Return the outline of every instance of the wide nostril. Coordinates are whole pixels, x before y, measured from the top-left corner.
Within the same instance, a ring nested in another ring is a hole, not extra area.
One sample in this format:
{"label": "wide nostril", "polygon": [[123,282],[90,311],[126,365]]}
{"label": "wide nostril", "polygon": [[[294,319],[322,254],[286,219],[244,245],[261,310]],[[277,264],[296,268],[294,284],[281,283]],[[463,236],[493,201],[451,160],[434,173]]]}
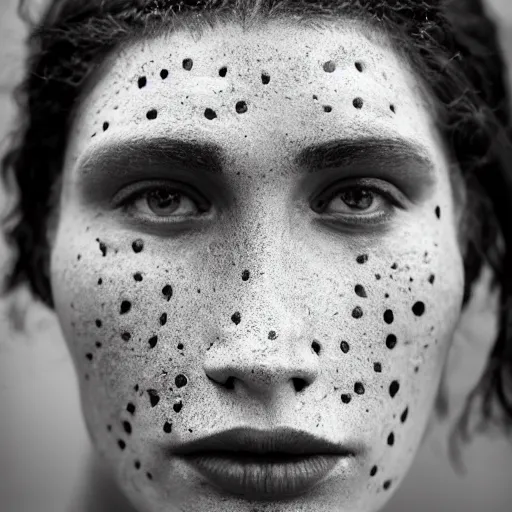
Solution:
{"label": "wide nostril", "polygon": [[299,392],[307,386],[307,382],[303,379],[299,378],[292,378],[293,386],[294,384],[295,391]]}

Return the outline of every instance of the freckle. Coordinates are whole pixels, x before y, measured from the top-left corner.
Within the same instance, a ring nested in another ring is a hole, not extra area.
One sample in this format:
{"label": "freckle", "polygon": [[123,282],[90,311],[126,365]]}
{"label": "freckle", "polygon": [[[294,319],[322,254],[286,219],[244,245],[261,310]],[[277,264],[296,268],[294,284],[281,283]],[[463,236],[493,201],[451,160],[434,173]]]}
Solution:
{"label": "freckle", "polygon": [[169,73],[167,69],[162,69],[160,72],[160,76],[162,79],[166,79],[168,77]]}
{"label": "freckle", "polygon": [[332,111],[332,107],[327,105],[324,105],[323,108],[324,112],[330,112]]}
{"label": "freckle", "polygon": [[314,350],[316,354],[319,354],[320,352],[320,344],[315,340],[314,340],[311,345],[313,350]]}
{"label": "freckle", "polygon": [[394,114],[396,111],[395,106],[392,104],[390,104],[390,109]]}
{"label": "freckle", "polygon": [[341,341],[340,345],[340,349],[341,349],[343,353],[347,353],[348,352],[350,347],[349,346],[348,342],[345,341]]}
{"label": "freckle", "polygon": [[132,244],[132,248],[135,253],[139,253],[143,250],[144,246],[143,240],[139,239],[136,239]]}
{"label": "freckle", "polygon": [[268,84],[270,80],[270,75],[266,73],[262,73],[261,76],[261,80],[264,85]]}
{"label": "freckle", "polygon": [[147,471],[146,476],[149,480],[152,480],[153,478],[152,474],[149,472],[148,473]]}
{"label": "freckle", "polygon": [[371,475],[372,477],[376,475],[377,474],[377,470],[378,470],[377,466],[373,466],[371,469],[370,473],[370,477]]}
{"label": "freckle", "polygon": [[440,219],[441,213],[441,211],[439,206],[436,206],[435,211],[436,216],[439,220]]}
{"label": "freckle", "polygon": [[159,321],[161,326],[165,325],[167,321],[167,312],[166,314],[165,312],[161,314]]}
{"label": "freckle", "polygon": [[135,405],[133,403],[129,402],[127,405],[126,409],[132,416],[135,412]]}
{"label": "freckle", "polygon": [[247,281],[249,279],[250,275],[250,274],[249,270],[244,270],[242,273],[242,279],[243,281]]}
{"label": "freckle", "polygon": [[135,461],[134,465],[135,469],[139,470],[141,466],[141,465],[140,461]]}
{"label": "freckle", "polygon": [[355,293],[360,297],[366,298],[367,296],[367,295],[363,286],[359,284],[358,283],[355,287]]}
{"label": "freckle", "polygon": [[125,431],[127,434],[131,434],[132,430],[131,424],[127,421],[123,421],[123,427]]}
{"label": "freckle", "polygon": [[231,317],[231,320],[237,325],[239,324],[241,320],[241,316],[239,312],[235,312]]}
{"label": "freckle", "polygon": [[368,261],[368,254],[363,254],[358,256],[357,256],[356,260],[358,264],[363,264]]}
{"label": "freckle", "polygon": [[118,444],[120,449],[123,450],[125,449],[126,445],[126,443],[122,440],[118,440]]}
{"label": "freckle", "polygon": [[187,383],[188,382],[186,376],[182,374],[180,374],[175,377],[175,383],[178,388],[184,387]]}
{"label": "freckle", "polygon": [[362,98],[358,97],[353,100],[353,106],[358,109],[361,109],[363,106],[363,102]]}
{"label": "freckle", "polygon": [[381,279],[381,275],[379,274],[375,274],[375,276],[376,280],[380,280]]}
{"label": "freckle", "polygon": [[243,113],[245,113],[247,110],[247,105],[245,101],[238,101],[236,104],[235,109],[236,107],[236,112],[240,114]]}
{"label": "freckle", "polygon": [[227,71],[227,67],[223,66],[225,67],[220,68],[219,71],[219,76],[224,77],[226,76]]}
{"label": "freckle", "polygon": [[397,342],[397,337],[393,334],[389,334],[386,339],[386,345],[388,349],[392,349],[396,346]]}
{"label": "freckle", "polygon": [[145,87],[147,83],[147,80],[145,76],[143,76],[138,79],[138,87],[141,88]]}
{"label": "freckle", "polygon": [[128,332],[123,332],[121,336],[121,338],[125,341],[129,341],[131,338],[131,334]]}
{"label": "freckle", "polygon": [[392,310],[389,310],[389,309],[385,311],[383,316],[384,320],[387,324],[391,324],[393,322],[394,318],[394,316]]}
{"label": "freckle", "polygon": [[109,128],[109,124],[108,122],[104,122],[103,125],[103,131],[105,131]]}
{"label": "freckle", "polygon": [[172,296],[173,292],[171,285],[165,285],[162,290],[162,293],[166,298],[168,302]]}
{"label": "freckle", "polygon": [[177,402],[178,403],[173,404],[173,410],[177,413],[179,413],[182,408],[183,405],[181,401]]}
{"label": "freckle", "polygon": [[86,356],[87,359],[91,361],[93,358],[93,354],[91,353],[87,353]]}
{"label": "freckle", "polygon": [[323,64],[323,68],[325,72],[333,72],[335,69],[335,65],[334,61],[330,60],[331,61],[327,61]]}
{"label": "freckle", "polygon": [[269,331],[268,335],[268,339],[271,340],[275,340],[277,336],[275,331],[274,330],[270,330],[272,331]]}
{"label": "freckle", "polygon": [[107,429],[110,433],[112,430],[112,425],[107,425]]}
{"label": "freckle", "polygon": [[400,419],[402,423],[406,423],[405,422],[408,416],[408,406],[402,413],[400,417]]}
{"label": "freckle", "polygon": [[138,272],[133,275],[135,281],[139,282],[143,280],[143,278],[141,274],[141,273]]}
{"label": "freckle", "polygon": [[318,96],[314,94],[313,97],[314,100],[318,100]]}
{"label": "freckle", "polygon": [[397,270],[398,265],[395,261],[391,266],[391,269],[395,270],[396,268]]}
{"label": "freckle", "polygon": [[419,301],[415,303],[412,308],[413,313],[417,316],[422,316],[425,310],[425,306],[423,302]]}
{"label": "freckle", "polygon": [[210,108],[206,108],[204,112],[204,116],[208,119],[211,120],[218,117],[215,111]]}
{"label": "freckle", "polygon": [[387,444],[393,447],[395,438],[394,439],[394,434],[395,433],[391,432],[388,437],[387,440]]}
{"label": "freckle", "polygon": [[389,388],[389,393],[392,398],[396,395],[399,390],[399,386],[400,388],[398,381],[394,380],[396,381],[392,381]]}
{"label": "freckle", "polygon": [[382,372],[382,368],[381,363],[377,362],[375,362],[373,366],[375,372],[380,373]]}
{"label": "freckle", "polygon": [[431,274],[428,279],[429,283],[433,284],[435,279],[435,275],[433,274]]}
{"label": "freckle", "polygon": [[101,348],[102,346],[101,342],[97,341],[96,342],[95,344],[97,348]]}
{"label": "freckle", "polygon": [[359,62],[355,62],[355,66],[358,71],[361,72],[363,71],[363,65],[362,63],[358,61]]}
{"label": "freckle", "polygon": [[157,110],[155,109],[150,109],[146,114],[146,116],[148,120],[153,120],[157,118]]}
{"label": "freckle", "polygon": [[351,395],[349,394],[342,394],[341,397],[342,402],[346,404],[348,404],[351,400]]}
{"label": "freckle", "polygon": [[182,65],[184,69],[189,71],[192,69],[193,63],[192,59],[188,58],[184,58],[186,59],[183,59]]}
{"label": "freckle", "polygon": [[177,347],[179,350],[183,349],[184,346],[183,343],[179,342],[181,343],[178,343]]}
{"label": "freckle", "polygon": [[391,484],[391,480],[388,480],[384,482],[383,487],[386,491],[387,490],[390,488]]}
{"label": "freckle", "polygon": [[151,407],[155,407],[158,403],[160,399],[160,398],[156,390],[154,389],[148,389],[147,392],[150,398],[150,401]]}
{"label": "freckle", "polygon": [[100,319],[96,319],[95,323],[98,328],[100,328],[102,325],[102,323]]}
{"label": "freckle", "polygon": [[102,285],[103,281],[102,278],[99,278],[98,281],[98,285]]}
{"label": "freckle", "polygon": [[360,395],[364,394],[365,390],[365,389],[362,383],[360,382],[356,382],[354,385],[354,389],[355,393]]}
{"label": "freckle", "polygon": [[384,298],[389,298],[389,294],[387,293],[386,292],[384,296],[386,297]]}
{"label": "freckle", "polygon": [[154,335],[156,336],[151,337],[148,341],[150,348],[154,348],[156,345],[158,340],[158,336]]}
{"label": "freckle", "polygon": [[357,306],[353,309],[352,313],[352,317],[357,319],[362,317],[363,316],[363,312],[361,308],[362,307]]}
{"label": "freckle", "polygon": [[163,429],[165,433],[171,433],[172,431],[172,423],[167,421],[164,424]]}
{"label": "freckle", "polygon": [[419,366],[417,366],[414,368],[414,372],[417,373],[418,373],[419,369]]}
{"label": "freckle", "polygon": [[81,254],[78,254],[77,257],[78,262],[81,258]]}

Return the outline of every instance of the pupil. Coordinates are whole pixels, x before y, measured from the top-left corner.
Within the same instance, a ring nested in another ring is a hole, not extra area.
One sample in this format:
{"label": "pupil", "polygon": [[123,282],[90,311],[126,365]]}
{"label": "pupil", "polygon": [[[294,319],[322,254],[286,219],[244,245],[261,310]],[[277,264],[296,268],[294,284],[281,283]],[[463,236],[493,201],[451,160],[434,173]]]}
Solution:
{"label": "pupil", "polygon": [[341,199],[349,206],[359,209],[365,209],[370,207],[373,201],[372,195],[370,191],[358,188],[360,189],[351,189],[341,193]]}
{"label": "pupil", "polygon": [[[157,190],[150,193],[149,198],[149,205],[152,210],[156,209],[157,210],[167,209],[168,210],[174,211],[179,204],[179,193]],[[173,206],[173,202],[175,203]],[[169,213],[168,211],[165,213]]]}

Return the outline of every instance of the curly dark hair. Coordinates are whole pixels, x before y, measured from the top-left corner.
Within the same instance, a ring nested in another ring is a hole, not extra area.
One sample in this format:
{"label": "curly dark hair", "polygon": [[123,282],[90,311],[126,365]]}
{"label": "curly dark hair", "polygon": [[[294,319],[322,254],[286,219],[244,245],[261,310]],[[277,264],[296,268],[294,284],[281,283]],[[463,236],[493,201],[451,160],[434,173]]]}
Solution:
{"label": "curly dark hair", "polygon": [[479,0],[120,0],[54,0],[39,23],[31,23],[26,75],[15,93],[20,109],[20,126],[12,135],[11,144],[2,161],[2,175],[6,183],[14,182],[19,196],[4,222],[4,230],[8,241],[17,253],[4,287],[6,294],[27,283],[34,296],[53,309],[52,293],[49,278],[49,252],[48,229],[56,209],[61,174],[69,129],[76,106],[93,72],[113,49],[136,36],[147,36],[182,24],[190,32],[221,21],[248,23],[257,20],[284,18],[300,22],[328,22],[341,17],[358,18],[387,33],[396,50],[406,57],[434,100],[438,127],[447,147],[453,168],[462,178],[457,187],[465,187],[464,256],[465,283],[464,307],[467,303],[485,262],[493,272],[492,286],[499,289],[499,329],[484,372],[468,399],[458,425],[460,433],[467,438],[469,414],[478,400],[484,424],[498,424],[508,433],[512,424],[512,154],[509,98],[502,52],[497,37],[497,28]]}

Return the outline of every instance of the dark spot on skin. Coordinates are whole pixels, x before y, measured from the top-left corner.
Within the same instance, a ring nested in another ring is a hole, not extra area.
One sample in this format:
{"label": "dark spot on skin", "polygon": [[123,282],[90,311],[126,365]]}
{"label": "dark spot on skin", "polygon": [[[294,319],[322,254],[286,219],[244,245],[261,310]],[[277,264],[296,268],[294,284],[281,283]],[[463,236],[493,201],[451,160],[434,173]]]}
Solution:
{"label": "dark spot on skin", "polygon": [[364,394],[365,390],[363,384],[359,382],[356,382],[354,385],[354,389],[355,393],[360,395]]}
{"label": "dark spot on skin", "polygon": [[150,401],[151,407],[155,407],[158,403],[160,399],[160,398],[156,390],[154,389],[148,389],[147,392],[150,398]]}
{"label": "dark spot on skin", "polygon": [[386,297],[384,298],[389,298],[389,294],[387,293],[386,292],[384,296]]}
{"label": "dark spot on skin", "polygon": [[157,110],[155,109],[150,109],[146,114],[146,116],[148,120],[153,120],[157,118]]}
{"label": "dark spot on skin", "polygon": [[122,440],[118,440],[118,445],[121,450],[124,450],[126,447],[126,443]]}
{"label": "dark spot on skin", "polygon": [[165,285],[162,290],[162,293],[166,298],[168,302],[172,296],[173,292],[171,285]]}
{"label": "dark spot on skin", "polygon": [[314,350],[316,354],[319,354],[320,352],[320,344],[315,340],[314,339],[311,346],[313,350]]}
{"label": "dark spot on skin", "polygon": [[433,274],[431,274],[428,279],[429,283],[433,284],[435,279],[435,275]]}
{"label": "dark spot on skin", "polygon": [[141,466],[141,465],[140,461],[135,461],[134,465],[135,469],[139,470]]}
{"label": "dark spot on skin", "polygon": [[323,110],[326,112],[330,112],[332,111],[332,107],[327,105],[325,105],[324,107],[323,105]]}
{"label": "dark spot on skin", "polygon": [[400,417],[400,419],[402,423],[406,423],[405,422],[408,416],[408,406],[402,413]]}
{"label": "dark spot on skin", "polygon": [[147,83],[147,80],[145,76],[143,76],[138,79],[138,87],[141,88],[145,87]]}
{"label": "dark spot on skin", "polygon": [[348,404],[351,400],[351,395],[349,394],[342,394],[341,397],[342,402],[346,404]]}
{"label": "dark spot on skin", "polygon": [[413,313],[417,316],[422,316],[425,310],[425,306],[423,302],[419,301],[415,303],[412,308]]}
{"label": "dark spot on skin", "polygon": [[384,482],[383,487],[386,491],[387,490],[390,488],[391,484],[391,480],[388,480]]}
{"label": "dark spot on skin", "polygon": [[102,343],[98,341],[97,340],[95,344],[97,348],[101,348],[102,344]]}
{"label": "dark spot on skin", "polygon": [[375,372],[379,373],[382,372],[382,367],[381,363],[377,362],[375,362],[373,366]]}
{"label": "dark spot on skin", "polygon": [[391,324],[393,322],[394,318],[394,316],[392,310],[389,310],[389,309],[385,311],[383,316],[384,320],[387,324]]}
{"label": "dark spot on skin", "polygon": [[181,401],[178,401],[180,402],[174,404],[173,407],[174,410],[177,414],[182,409],[182,405],[183,405]]}
{"label": "dark spot on skin", "polygon": [[359,284],[358,283],[355,287],[355,293],[360,297],[366,298],[367,296],[367,295],[363,286]]}
{"label": "dark spot on skin", "polygon": [[398,381],[395,380],[394,382],[393,380],[389,387],[389,394],[393,399],[399,390],[399,386],[400,388]]}
{"label": "dark spot on skin", "polygon": [[391,446],[395,445],[394,444],[395,439],[394,434],[392,431],[388,436],[387,440],[387,444]]}
{"label": "dark spot on skin", "polygon": [[184,69],[189,71],[192,69],[193,63],[192,59],[188,58],[187,58],[183,60],[182,64]]}
{"label": "dark spot on skin", "polygon": [[131,334],[128,332],[123,332],[121,336],[124,341],[129,341],[131,338]]}
{"label": "dark spot on skin", "polygon": [[381,279],[381,275],[379,274],[375,274],[375,276],[376,280],[380,280]]}
{"label": "dark spot on skin", "polygon": [[132,430],[131,424],[127,421],[123,421],[123,427],[125,431],[127,434],[131,434]]}
{"label": "dark spot on skin", "polygon": [[355,62],[355,66],[358,71],[361,72],[363,71],[363,66],[361,62]]}
{"label": "dark spot on skin", "polygon": [[102,285],[103,281],[102,278],[99,278],[98,281],[98,285]]}
{"label": "dark spot on skin", "polygon": [[250,275],[250,274],[249,270],[244,270],[242,273],[242,279],[243,281],[247,281],[249,279]]}
{"label": "dark spot on skin", "polygon": [[160,72],[160,76],[162,79],[166,79],[168,77],[169,73],[167,69],[162,69]]}
{"label": "dark spot on skin", "polygon": [[217,117],[216,112],[210,108],[206,108],[204,112],[204,116],[208,119],[211,120]]}
{"label": "dark spot on skin", "polygon": [[139,386],[137,383],[134,387],[134,391],[137,392],[139,391]]}
{"label": "dark spot on skin", "polygon": [[99,244],[99,248],[102,253],[103,257],[105,257],[107,252],[107,248],[105,243],[100,241],[99,237],[98,239],[97,237],[96,240]]}
{"label": "dark spot on skin", "polygon": [[151,337],[148,341],[150,348],[154,348],[156,345],[158,340],[158,336],[154,335],[156,336]]}
{"label": "dark spot on skin", "polygon": [[275,340],[277,336],[275,331],[274,330],[270,330],[272,331],[269,331],[268,335],[268,339],[271,340]]}
{"label": "dark spot on skin", "polygon": [[102,325],[102,323],[100,319],[96,319],[95,323],[98,328],[100,328]]}
{"label": "dark spot on skin", "polygon": [[179,342],[181,343],[178,343],[177,347],[179,350],[183,349],[184,346],[183,343]]}
{"label": "dark spot on skin", "polygon": [[108,122],[104,122],[103,125],[103,131],[105,131],[109,128],[109,124]]}
{"label": "dark spot on skin", "polygon": [[93,358],[93,354],[91,353],[87,353],[86,356],[87,359],[91,361]]}
{"label": "dark spot on skin", "polygon": [[317,95],[313,95],[313,99],[315,100],[319,100],[318,99]]}
{"label": "dark spot on skin", "polygon": [[219,76],[224,77],[226,76],[227,71],[227,67],[223,66],[225,67],[220,68],[219,71]]}
{"label": "dark spot on skin", "polygon": [[350,347],[349,346],[348,342],[345,341],[341,341],[340,345],[340,349],[341,349],[343,353],[347,353],[348,352]]}
{"label": "dark spot on skin", "polygon": [[231,320],[237,325],[239,324],[241,320],[241,316],[239,312],[235,312],[231,317]]}
{"label": "dark spot on skin", "polygon": [[436,206],[435,211],[436,216],[439,220],[440,219],[441,213],[441,211],[439,206]]}
{"label": "dark spot on skin", "polygon": [[397,340],[396,336],[393,334],[389,334],[386,339],[386,345],[388,349],[392,349],[396,346]]}
{"label": "dark spot on skin", "polygon": [[266,85],[267,84],[269,83],[270,79],[270,75],[266,74],[267,73],[262,73],[261,76],[262,83]]}
{"label": "dark spot on skin", "polygon": [[418,373],[419,369],[419,366],[417,366],[414,368],[414,372],[417,373]]}
{"label": "dark spot on skin", "polygon": [[132,244],[132,248],[135,253],[139,253],[143,250],[144,246],[144,244],[142,240],[140,239],[136,239]]}
{"label": "dark spot on skin", "polygon": [[172,431],[172,423],[167,421],[164,424],[163,429],[165,433],[171,433]]}
{"label": "dark spot on skin", "polygon": [[373,466],[371,469],[370,473],[370,477],[371,475],[372,477],[376,475],[377,474],[377,470],[378,470],[377,466]]}
{"label": "dark spot on skin", "polygon": [[238,101],[236,104],[235,109],[236,107],[236,112],[240,114],[243,113],[245,113],[247,110],[247,105],[245,101]]}
{"label": "dark spot on skin", "polygon": [[135,405],[133,403],[129,402],[127,405],[126,409],[132,416],[135,412]]}
{"label": "dark spot on skin", "polygon": [[395,262],[394,262],[391,267],[391,269],[395,270],[396,269],[398,268],[398,264]]}
{"label": "dark spot on skin", "polygon": [[356,260],[358,264],[363,264],[368,261],[368,256],[367,254],[364,254],[357,256]]}
{"label": "dark spot on skin", "polygon": [[81,254],[78,254],[77,257],[78,262],[81,258]]}
{"label": "dark spot on skin", "polygon": [[133,275],[135,281],[139,282],[143,280],[143,278],[141,274],[141,273],[138,272]]}
{"label": "dark spot on skin", "polygon": [[363,316],[363,312],[361,308],[362,307],[357,306],[353,309],[352,313],[352,317],[357,319],[362,317]]}
{"label": "dark spot on skin", "polygon": [[335,65],[334,61],[330,60],[331,61],[328,61],[323,64],[323,68],[325,72],[333,72],[335,69]]}
{"label": "dark spot on skin", "polygon": [[363,106],[363,102],[362,98],[358,97],[353,100],[353,106],[358,109],[361,109]]}
{"label": "dark spot on skin", "polygon": [[390,109],[394,114],[396,111],[395,106],[392,104],[390,104]]}
{"label": "dark spot on skin", "polygon": [[152,474],[148,472],[147,471],[146,476],[149,480],[152,480],[153,478]]}
{"label": "dark spot on skin", "polygon": [[110,433],[112,430],[112,425],[107,425],[107,429]]}
{"label": "dark spot on skin", "polygon": [[165,312],[161,314],[159,321],[161,326],[165,325],[167,321],[167,312],[166,314]]}
{"label": "dark spot on skin", "polygon": [[187,383],[188,382],[186,376],[182,374],[178,374],[175,379],[175,383],[178,388],[184,387]]}

